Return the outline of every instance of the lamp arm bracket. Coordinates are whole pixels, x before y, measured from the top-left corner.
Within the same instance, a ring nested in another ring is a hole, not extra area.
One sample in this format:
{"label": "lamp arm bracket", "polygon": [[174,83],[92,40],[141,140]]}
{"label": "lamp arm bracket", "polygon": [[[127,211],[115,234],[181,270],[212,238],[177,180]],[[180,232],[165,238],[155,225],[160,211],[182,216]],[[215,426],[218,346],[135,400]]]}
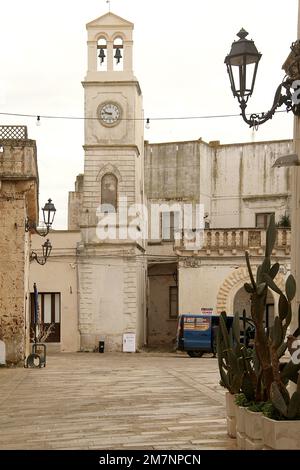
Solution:
{"label": "lamp arm bracket", "polygon": [[[251,114],[249,118],[247,117],[246,110],[247,106],[247,102],[244,98],[240,98],[239,101],[241,110],[241,114],[244,121],[248,124],[250,128],[254,127],[256,129],[262,124],[271,119],[275,113],[277,109],[283,105],[287,106],[286,107],[286,111],[288,112],[292,111],[295,115],[300,115],[300,105],[293,103],[293,98],[291,90],[292,85],[293,81],[291,79],[287,79],[278,86],[274,96],[273,104],[270,110],[265,113],[263,112],[259,114],[255,113]],[[285,94],[282,93],[284,88]]]}
{"label": "lamp arm bracket", "polygon": [[33,232],[38,235],[42,237],[46,237],[49,233],[50,228],[48,226],[44,228],[46,229],[41,231],[40,231],[34,222],[31,222],[27,219],[25,223],[25,232]]}
{"label": "lamp arm bracket", "polygon": [[45,265],[46,263],[46,259],[44,258],[39,259],[37,253],[35,252],[31,252],[30,257],[30,262],[36,261],[37,263],[41,265]]}

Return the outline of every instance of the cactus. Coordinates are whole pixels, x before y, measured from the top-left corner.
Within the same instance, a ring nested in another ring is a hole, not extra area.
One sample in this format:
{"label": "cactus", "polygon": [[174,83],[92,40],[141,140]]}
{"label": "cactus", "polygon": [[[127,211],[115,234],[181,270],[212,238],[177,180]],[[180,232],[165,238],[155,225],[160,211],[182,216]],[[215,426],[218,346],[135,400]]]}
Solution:
{"label": "cactus", "polygon": [[222,313],[220,316],[219,326],[217,338],[217,352],[218,362],[221,379],[221,385],[225,387],[231,394],[239,393],[241,388],[242,382],[243,370],[240,368],[239,355],[236,355],[233,349],[232,340],[227,330],[226,321],[226,314]]}
{"label": "cactus", "polygon": [[[259,367],[255,364],[254,368],[258,379],[260,373],[262,376],[262,382],[265,388],[265,392],[266,398],[270,399],[271,389],[274,396],[275,381],[281,394],[285,394],[283,390],[284,385],[291,379],[295,380],[297,373],[300,368],[293,364],[285,365],[280,364],[280,359],[286,352],[288,345],[285,339],[288,327],[292,318],[292,311],[291,304],[296,292],[296,285],[294,277],[291,275],[287,278],[285,286],[285,293],[279,288],[274,280],[279,270],[279,263],[271,264],[271,256],[274,246],[276,238],[276,229],[274,216],[272,216],[267,230],[266,239],[266,247],[264,260],[258,268],[255,281],[250,262],[249,255],[246,251],[246,262],[251,283],[246,283],[244,286],[246,291],[251,294],[251,315],[256,328],[255,343],[255,355],[258,359]],[[279,315],[275,318],[273,327],[266,333],[263,321],[268,289],[271,289],[279,295],[278,308]]]}
{"label": "cactus", "polygon": [[300,376],[299,374],[297,384],[297,390],[292,394],[291,399],[288,393],[285,388],[280,388],[276,382],[273,382],[271,388],[271,401],[273,405],[277,410],[280,414],[283,417],[290,420],[300,419]]}
{"label": "cactus", "polygon": [[[257,403],[263,400],[271,401],[282,417],[290,419],[300,419],[300,380],[299,376],[300,364],[295,364],[292,360],[286,364],[279,361],[289,347],[289,341],[286,341],[286,334],[292,318],[292,309],[291,304],[296,292],[295,278],[291,274],[286,280],[284,292],[277,286],[275,279],[279,271],[279,263],[271,264],[271,255],[276,241],[276,229],[274,216],[272,216],[267,230],[265,256],[262,264],[258,266],[255,278],[250,263],[249,252],[244,253],[249,274],[250,282],[244,284],[244,288],[251,296],[251,316],[255,326],[255,343],[252,355],[248,353],[244,345],[240,344],[239,316],[235,315],[231,332],[226,331],[226,315],[223,311],[220,317],[220,323],[217,340],[218,360],[221,379],[221,385],[225,386],[231,393],[243,392],[249,401],[253,400]],[[269,331],[265,331],[264,318],[268,289],[270,289],[279,295],[278,306],[278,315]],[[290,397],[285,387],[291,381],[297,384],[297,391]],[[298,326],[291,339],[296,339],[300,334],[300,308],[298,314]]]}
{"label": "cactus", "polygon": [[250,358],[244,345],[240,344],[240,338],[239,315],[235,314],[233,321],[232,329],[228,332],[226,324],[226,315],[224,311],[220,316],[220,320],[217,338],[217,350],[218,362],[221,379],[220,384],[226,388],[233,394],[243,392],[249,400],[253,399],[255,388],[253,381],[255,378],[250,362]]}

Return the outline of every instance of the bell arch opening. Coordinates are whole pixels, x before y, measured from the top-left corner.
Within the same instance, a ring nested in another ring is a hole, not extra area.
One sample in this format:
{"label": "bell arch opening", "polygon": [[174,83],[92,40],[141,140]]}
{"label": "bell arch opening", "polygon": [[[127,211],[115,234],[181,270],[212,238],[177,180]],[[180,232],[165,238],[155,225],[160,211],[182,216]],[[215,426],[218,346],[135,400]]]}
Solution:
{"label": "bell arch opening", "polygon": [[101,36],[98,40],[97,47],[97,71],[107,71],[107,42],[105,38]]}

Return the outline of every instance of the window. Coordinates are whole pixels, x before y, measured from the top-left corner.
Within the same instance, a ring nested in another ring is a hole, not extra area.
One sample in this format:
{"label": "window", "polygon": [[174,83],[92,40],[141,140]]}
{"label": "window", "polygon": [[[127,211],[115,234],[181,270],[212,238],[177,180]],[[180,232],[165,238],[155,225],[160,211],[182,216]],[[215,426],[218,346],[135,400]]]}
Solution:
{"label": "window", "polygon": [[117,203],[118,181],[116,176],[110,173],[106,173],[102,178],[101,183],[101,212],[117,212]]}
{"label": "window", "polygon": [[275,214],[273,213],[257,213],[256,216],[256,228],[259,228],[264,229],[268,227],[270,221],[270,217]]}
{"label": "window", "polygon": [[162,212],[161,217],[161,226],[162,230],[161,231],[162,239],[165,240],[174,241],[175,237],[175,233],[179,228],[180,224],[179,223],[179,219],[180,213],[178,212]]}
{"label": "window", "polygon": [[[52,332],[43,342],[60,342],[60,293],[39,293],[38,296],[38,313],[37,311],[38,323],[43,325],[44,330],[47,330],[53,323]],[[34,293],[31,293],[31,339],[33,339],[34,333],[35,320],[34,301]]]}
{"label": "window", "polygon": [[169,317],[172,319],[177,319],[178,315],[178,287],[176,286],[170,286],[169,289]]}

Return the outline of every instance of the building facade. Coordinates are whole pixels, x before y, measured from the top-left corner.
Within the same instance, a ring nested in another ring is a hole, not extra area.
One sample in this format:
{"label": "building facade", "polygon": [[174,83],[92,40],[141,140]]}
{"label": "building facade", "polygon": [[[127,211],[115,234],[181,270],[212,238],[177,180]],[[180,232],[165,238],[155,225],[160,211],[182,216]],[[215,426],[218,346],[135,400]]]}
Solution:
{"label": "building facade", "polygon": [[18,364],[22,362],[29,351],[29,331],[30,327],[29,312],[29,270],[30,248],[30,232],[25,229],[27,220],[36,222],[38,215],[38,176],[36,142],[27,138],[27,128],[23,126],[0,126],[0,293],[0,338],[2,354],[5,347],[5,361],[9,364]]}
{"label": "building facade", "polygon": [[[274,257],[280,264],[279,283],[283,282],[290,269],[290,230],[288,226],[290,199],[290,169],[272,167],[278,156],[291,153],[292,141],[261,142],[223,145],[219,142],[190,141],[154,144],[144,141],[142,96],[139,84],[133,73],[132,58],[133,45],[132,38],[133,24],[110,12],[88,24],[88,70],[84,80],[85,108],[84,174],[77,176],[74,192],[69,193],[69,231],[51,232],[53,252],[42,273],[37,265],[31,265],[31,283],[36,282],[43,297],[44,310],[50,312],[59,332],[54,347],[62,351],[94,351],[103,339],[108,350],[122,351],[124,337],[128,332],[135,336],[137,349],[147,345],[153,347],[172,347],[175,338],[178,313],[220,312],[225,309],[229,314],[249,308],[249,299],[241,288],[247,279],[244,257],[245,248],[249,250],[255,267],[261,261],[264,251],[266,227],[271,214],[275,214],[276,221],[286,225],[279,229]],[[276,311],[276,299],[270,296],[266,314],[271,321]],[[186,210],[189,215],[189,228],[185,230]],[[203,228],[197,226],[197,215],[202,218]]]}

